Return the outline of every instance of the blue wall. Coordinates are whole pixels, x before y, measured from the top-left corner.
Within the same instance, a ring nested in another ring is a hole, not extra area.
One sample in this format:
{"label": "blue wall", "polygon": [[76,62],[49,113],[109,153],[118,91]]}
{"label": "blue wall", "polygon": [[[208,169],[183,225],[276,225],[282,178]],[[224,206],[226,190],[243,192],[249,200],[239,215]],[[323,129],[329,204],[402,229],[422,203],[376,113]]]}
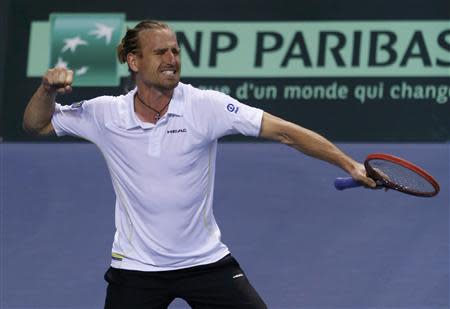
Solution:
{"label": "blue wall", "polygon": [[[342,171],[325,163],[304,156],[285,146],[274,144],[225,143],[219,145],[218,153],[214,212],[222,233],[222,237],[270,308],[279,309],[341,308],[352,309],[384,308],[441,309],[449,308],[449,144],[340,144],[341,148],[357,159],[363,159],[368,152],[386,152],[405,157],[429,170],[440,182],[442,190],[435,198],[418,198],[392,191],[357,189],[337,192],[333,186],[333,178],[344,175]],[[114,230],[114,195],[104,160],[94,145],[85,143],[32,144],[4,143],[0,145],[2,177],[1,182],[1,281],[2,287],[1,308],[101,308],[106,286],[102,277],[109,264]]]}

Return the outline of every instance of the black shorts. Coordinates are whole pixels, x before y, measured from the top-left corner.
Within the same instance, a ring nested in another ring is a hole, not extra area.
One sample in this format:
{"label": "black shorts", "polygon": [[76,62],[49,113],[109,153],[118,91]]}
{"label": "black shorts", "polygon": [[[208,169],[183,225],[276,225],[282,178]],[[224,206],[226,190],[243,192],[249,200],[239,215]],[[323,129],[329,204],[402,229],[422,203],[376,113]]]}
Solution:
{"label": "black shorts", "polygon": [[250,308],[268,308],[250,283],[238,263],[231,255],[227,256],[215,263],[178,270],[170,271],[146,272],[117,269],[110,267],[105,275],[105,279],[108,283],[105,305],[105,309],[152,309],[167,308],[176,297],[184,300],[193,308],[237,308],[241,309]]}

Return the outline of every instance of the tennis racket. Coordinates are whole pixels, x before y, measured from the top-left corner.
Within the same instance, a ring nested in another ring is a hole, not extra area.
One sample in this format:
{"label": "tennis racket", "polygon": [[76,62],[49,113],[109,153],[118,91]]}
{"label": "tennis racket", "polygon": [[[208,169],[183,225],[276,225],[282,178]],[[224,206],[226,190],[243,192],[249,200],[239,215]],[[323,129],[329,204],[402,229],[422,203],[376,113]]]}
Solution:
{"label": "tennis racket", "polygon": [[[377,153],[368,155],[364,163],[368,177],[372,178],[376,182],[378,187],[383,187],[395,190],[416,196],[427,197],[431,197],[437,195],[440,189],[438,182],[428,173],[421,168],[403,159],[388,154]],[[335,181],[335,189],[342,190],[349,188],[362,186],[362,184],[349,177],[344,178],[337,178]]]}

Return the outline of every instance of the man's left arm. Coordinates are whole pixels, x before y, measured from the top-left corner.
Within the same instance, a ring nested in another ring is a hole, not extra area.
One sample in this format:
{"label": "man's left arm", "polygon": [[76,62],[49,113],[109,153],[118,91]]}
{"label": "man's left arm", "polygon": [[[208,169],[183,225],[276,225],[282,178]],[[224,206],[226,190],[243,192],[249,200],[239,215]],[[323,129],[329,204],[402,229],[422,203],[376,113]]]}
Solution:
{"label": "man's left arm", "polygon": [[366,171],[363,164],[357,162],[348,156],[327,139],[320,135],[312,131],[290,122],[284,120],[268,113],[264,112],[261,126],[260,137],[280,142],[298,150],[307,155],[333,164],[343,169],[356,180],[369,187],[375,187],[376,185],[374,181],[366,176]]}

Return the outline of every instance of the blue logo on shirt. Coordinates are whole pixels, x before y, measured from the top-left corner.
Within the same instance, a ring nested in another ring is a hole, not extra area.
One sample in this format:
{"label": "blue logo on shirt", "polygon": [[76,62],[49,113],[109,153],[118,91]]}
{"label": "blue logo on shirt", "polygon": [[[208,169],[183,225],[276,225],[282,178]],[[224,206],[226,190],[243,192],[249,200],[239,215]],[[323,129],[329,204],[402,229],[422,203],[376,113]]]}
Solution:
{"label": "blue logo on shirt", "polygon": [[84,104],[85,100],[82,101],[78,102],[77,102],[70,105],[70,108],[73,109],[77,109],[79,108]]}
{"label": "blue logo on shirt", "polygon": [[234,105],[230,103],[230,104],[227,105],[227,109],[230,113],[231,112],[237,113],[239,109],[239,107],[235,107]]}

